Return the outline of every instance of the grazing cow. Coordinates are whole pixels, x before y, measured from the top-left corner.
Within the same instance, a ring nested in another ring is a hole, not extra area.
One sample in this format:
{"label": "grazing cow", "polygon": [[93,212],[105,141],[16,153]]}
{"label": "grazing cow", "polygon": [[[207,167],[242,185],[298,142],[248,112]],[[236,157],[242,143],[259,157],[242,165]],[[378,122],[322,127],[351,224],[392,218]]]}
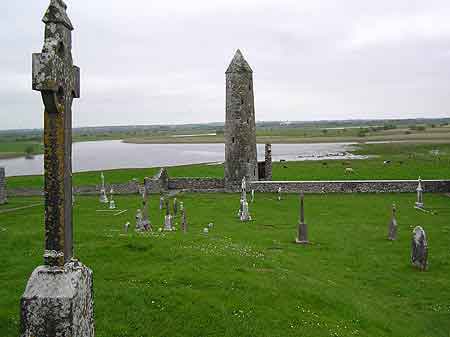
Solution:
{"label": "grazing cow", "polygon": [[353,168],[347,167],[349,168],[345,168],[345,173],[348,174],[354,174],[354,172]]}

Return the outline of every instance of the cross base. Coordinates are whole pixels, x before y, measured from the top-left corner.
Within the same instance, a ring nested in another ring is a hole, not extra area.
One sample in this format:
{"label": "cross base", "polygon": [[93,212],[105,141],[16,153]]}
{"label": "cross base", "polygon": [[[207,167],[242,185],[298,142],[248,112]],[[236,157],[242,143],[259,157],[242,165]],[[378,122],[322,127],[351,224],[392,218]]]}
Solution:
{"label": "cross base", "polygon": [[21,337],[50,336],[94,337],[93,273],[92,271],[77,261],[71,261],[63,267],[40,266],[35,269],[29,280],[25,291],[21,299]]}

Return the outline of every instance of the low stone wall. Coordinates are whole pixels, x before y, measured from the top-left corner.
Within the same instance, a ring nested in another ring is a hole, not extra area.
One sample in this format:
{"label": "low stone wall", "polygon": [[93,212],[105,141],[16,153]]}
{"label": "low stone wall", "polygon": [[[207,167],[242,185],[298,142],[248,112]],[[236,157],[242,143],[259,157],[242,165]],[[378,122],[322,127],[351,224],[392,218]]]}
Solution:
{"label": "low stone wall", "polygon": [[[115,194],[119,195],[124,194],[138,194],[141,190],[144,187],[137,182],[133,181],[127,183],[121,184],[110,184],[105,186],[106,190],[108,194],[112,187]],[[39,189],[27,188],[16,188],[14,189],[8,189],[8,195],[13,196],[40,196],[44,195],[43,190]],[[74,187],[74,194],[95,195],[100,194],[101,185],[89,185],[87,186],[78,186]]]}
{"label": "low stone wall", "polygon": [[195,191],[220,190],[224,189],[225,185],[224,179],[210,178],[170,178],[168,182],[168,186],[169,190],[172,189],[178,190]]}
{"label": "low stone wall", "polygon": [[[298,193],[302,192],[307,193],[411,193],[415,192],[418,184],[417,180],[379,180],[375,181],[268,181],[248,182],[248,191],[253,189],[257,192],[265,192],[276,193],[280,187],[283,193]],[[168,180],[168,188],[165,192],[172,190],[180,190],[188,192],[239,192],[242,186],[238,185],[225,189],[224,184],[224,179],[210,178],[174,178]],[[450,193],[450,180],[424,180],[422,183],[425,193]],[[112,187],[115,194],[136,194],[140,193],[143,186],[136,182],[132,181],[124,184],[114,184],[106,186],[107,192]],[[38,196],[43,195],[43,191],[38,189],[31,189],[23,188],[21,189],[8,189],[8,195],[13,196]],[[74,188],[75,194],[98,195],[100,192],[100,185],[96,186],[83,186]],[[145,179],[145,185],[148,193],[161,193],[159,184],[153,184],[152,179]]]}
{"label": "low stone wall", "polygon": [[[279,188],[285,193],[298,193],[302,192],[309,193],[388,193],[392,192],[403,193],[407,193],[416,192],[418,181],[414,180],[378,180],[374,181],[277,181],[267,181],[249,182],[249,190],[254,190],[257,192],[277,192]],[[450,192],[450,180],[422,180],[424,192],[433,193],[445,193]]]}
{"label": "low stone wall", "polygon": [[6,183],[5,170],[4,168],[0,168],[0,205],[6,203],[7,201]]}

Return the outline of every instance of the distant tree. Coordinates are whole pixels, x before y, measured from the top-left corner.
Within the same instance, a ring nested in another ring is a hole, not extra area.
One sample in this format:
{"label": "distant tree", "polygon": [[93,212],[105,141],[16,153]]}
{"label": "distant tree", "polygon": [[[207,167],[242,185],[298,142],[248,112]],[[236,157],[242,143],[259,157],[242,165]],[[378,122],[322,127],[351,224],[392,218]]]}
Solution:
{"label": "distant tree", "polygon": [[35,150],[34,151],[34,146],[30,144],[31,145],[28,145],[26,146],[24,151],[26,155],[26,156],[30,156],[34,154]]}

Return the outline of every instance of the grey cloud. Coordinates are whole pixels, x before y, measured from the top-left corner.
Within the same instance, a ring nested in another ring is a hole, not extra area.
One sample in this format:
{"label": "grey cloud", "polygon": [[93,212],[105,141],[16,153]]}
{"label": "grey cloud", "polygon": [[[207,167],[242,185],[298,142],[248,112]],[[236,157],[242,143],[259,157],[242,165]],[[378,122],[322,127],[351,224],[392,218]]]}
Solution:
{"label": "grey cloud", "polygon": [[[440,116],[448,116],[450,101],[448,93],[450,64],[450,7],[447,1],[378,0],[315,0],[303,1],[279,0],[193,0],[189,1],[131,0],[126,2],[114,0],[66,0],[74,27],[74,60],[82,69],[82,98],[74,103],[74,122],[75,126],[195,122],[224,120],[224,73],[237,47],[241,48],[255,73],[255,95],[258,120],[292,120]],[[39,95],[30,90],[31,53],[39,51],[42,45],[43,25],[40,20],[48,0],[4,1],[0,4],[0,38],[3,48],[0,58],[0,110],[1,128],[42,127],[42,106]]]}

